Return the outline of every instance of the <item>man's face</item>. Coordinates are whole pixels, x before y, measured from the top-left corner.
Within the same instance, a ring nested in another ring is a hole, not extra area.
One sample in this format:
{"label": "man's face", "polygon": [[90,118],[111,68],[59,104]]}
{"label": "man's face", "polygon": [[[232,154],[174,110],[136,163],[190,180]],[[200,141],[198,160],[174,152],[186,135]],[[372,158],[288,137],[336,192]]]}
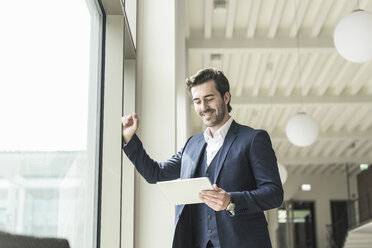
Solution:
{"label": "man's face", "polygon": [[195,110],[197,114],[203,120],[204,124],[208,127],[214,127],[219,125],[223,120],[227,114],[227,103],[229,102],[230,96],[227,91],[223,99],[222,97],[216,88],[215,83],[213,80],[191,87],[191,92],[193,100]]}

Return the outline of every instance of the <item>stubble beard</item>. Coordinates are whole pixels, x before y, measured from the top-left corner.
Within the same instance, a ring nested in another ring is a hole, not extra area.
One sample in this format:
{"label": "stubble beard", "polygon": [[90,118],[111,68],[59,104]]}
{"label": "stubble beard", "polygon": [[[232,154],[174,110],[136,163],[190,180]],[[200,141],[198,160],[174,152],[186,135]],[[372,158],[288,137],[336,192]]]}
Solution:
{"label": "stubble beard", "polygon": [[[226,114],[226,107],[224,103],[222,102],[220,106],[216,109],[208,109],[207,111],[201,112],[201,116],[205,125],[208,127],[212,127],[216,126],[222,122]],[[204,113],[208,113],[206,112],[212,112],[212,116],[207,121],[204,117]]]}

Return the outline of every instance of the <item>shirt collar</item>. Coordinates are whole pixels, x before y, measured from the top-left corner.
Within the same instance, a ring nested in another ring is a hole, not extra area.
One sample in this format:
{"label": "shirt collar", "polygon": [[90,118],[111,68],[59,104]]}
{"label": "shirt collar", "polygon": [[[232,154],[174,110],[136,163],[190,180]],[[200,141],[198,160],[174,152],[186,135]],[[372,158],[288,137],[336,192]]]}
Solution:
{"label": "shirt collar", "polygon": [[214,137],[211,136],[210,130],[208,127],[204,132],[204,138],[206,143],[208,143],[209,140],[214,140],[221,139],[223,140],[226,136],[229,129],[232,123],[233,119],[230,115],[229,118],[227,122],[220,128],[215,132]]}

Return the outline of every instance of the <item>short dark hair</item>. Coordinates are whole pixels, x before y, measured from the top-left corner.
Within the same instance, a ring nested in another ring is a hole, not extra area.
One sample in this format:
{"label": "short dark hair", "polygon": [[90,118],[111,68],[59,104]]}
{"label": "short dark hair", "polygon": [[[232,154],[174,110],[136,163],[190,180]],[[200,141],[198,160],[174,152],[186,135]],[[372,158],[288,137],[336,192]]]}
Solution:
{"label": "short dark hair", "polygon": [[186,79],[186,84],[189,91],[191,91],[191,88],[197,85],[199,85],[209,81],[212,80],[215,82],[216,89],[218,90],[221,95],[222,99],[227,91],[230,95],[230,100],[227,105],[228,111],[229,112],[231,112],[232,108],[230,104],[231,98],[229,82],[228,80],[223,73],[223,72],[218,70],[214,68],[207,68],[199,71],[194,75]]}

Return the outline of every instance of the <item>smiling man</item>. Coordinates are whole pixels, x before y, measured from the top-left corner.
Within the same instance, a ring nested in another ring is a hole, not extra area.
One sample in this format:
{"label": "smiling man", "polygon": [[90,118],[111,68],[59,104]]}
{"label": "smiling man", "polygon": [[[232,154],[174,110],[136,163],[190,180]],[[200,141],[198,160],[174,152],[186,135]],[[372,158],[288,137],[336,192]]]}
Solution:
{"label": "smiling man", "polygon": [[212,68],[207,68],[186,80],[187,86],[191,93],[196,113],[202,120],[207,127],[205,131],[189,138],[183,149],[166,161],[156,162],[147,155],[140,140],[135,134],[139,124],[139,120],[136,114],[127,115],[122,118],[123,149],[138,171],[149,183],[180,178],[208,177],[213,184],[214,190],[200,192],[199,198],[205,203],[200,204],[182,205],[177,205],[173,247],[190,247],[259,248],[271,247],[266,221],[263,211],[279,207],[283,199],[283,191],[278,171],[276,159],[268,133],[263,130],[258,130],[236,123],[229,114],[231,110],[230,102],[231,98],[229,82],[222,72]]}

